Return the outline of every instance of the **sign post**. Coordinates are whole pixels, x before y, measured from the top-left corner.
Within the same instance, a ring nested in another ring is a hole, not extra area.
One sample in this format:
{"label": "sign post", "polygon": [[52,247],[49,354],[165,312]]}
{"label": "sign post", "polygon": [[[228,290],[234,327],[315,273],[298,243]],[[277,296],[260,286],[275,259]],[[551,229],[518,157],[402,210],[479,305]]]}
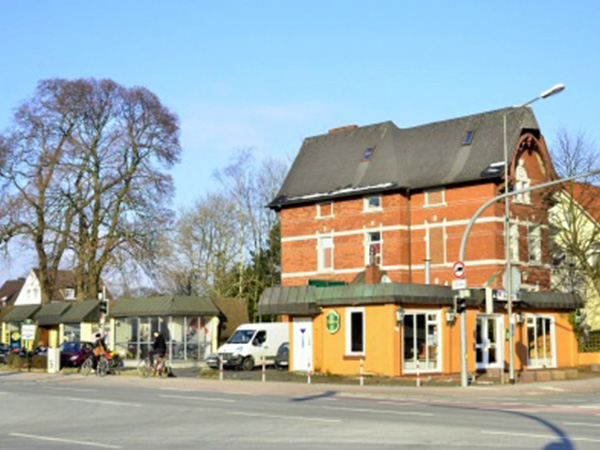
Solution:
{"label": "sign post", "polygon": [[[468,371],[466,357],[467,357],[466,348],[466,307],[462,309],[458,311],[460,319],[460,357],[461,379],[461,386],[466,387],[468,386]],[[466,306],[466,297],[468,297],[469,291],[467,290],[466,273],[466,267],[464,262],[459,260],[453,264],[453,272],[454,278],[452,288],[458,292],[459,301],[456,303],[464,303],[459,300],[464,299],[465,305]]]}

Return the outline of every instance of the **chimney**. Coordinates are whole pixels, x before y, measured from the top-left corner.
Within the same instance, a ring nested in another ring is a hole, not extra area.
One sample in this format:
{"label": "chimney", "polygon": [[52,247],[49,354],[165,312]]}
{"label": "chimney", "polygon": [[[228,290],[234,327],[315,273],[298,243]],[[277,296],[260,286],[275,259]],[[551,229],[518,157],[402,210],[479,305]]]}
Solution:
{"label": "chimney", "polygon": [[374,263],[372,263],[366,267],[365,276],[365,284],[377,284],[381,283],[382,274],[380,269],[378,265]]}
{"label": "chimney", "polygon": [[328,130],[328,134],[333,134],[345,131],[348,131],[356,129],[359,126],[355,125],[348,125],[346,126],[345,126],[334,128]]}

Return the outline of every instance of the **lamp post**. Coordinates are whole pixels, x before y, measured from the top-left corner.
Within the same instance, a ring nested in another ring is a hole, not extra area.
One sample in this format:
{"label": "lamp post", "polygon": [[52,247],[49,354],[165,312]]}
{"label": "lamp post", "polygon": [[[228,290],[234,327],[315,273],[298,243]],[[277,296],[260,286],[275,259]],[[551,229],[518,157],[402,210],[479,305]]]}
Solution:
{"label": "lamp post", "polygon": [[[513,385],[515,381],[514,358],[514,341],[513,334],[514,330],[512,312],[512,273],[510,237],[510,203],[508,195],[505,199],[505,248],[506,270],[506,287],[508,300],[507,305],[507,311],[509,319],[509,332],[508,336],[509,344],[509,382]],[[510,112],[505,112],[503,116],[503,136],[504,158],[504,175],[505,193],[508,193],[510,188],[509,184],[509,163],[507,135],[507,116]],[[544,99],[561,92],[566,88],[563,84],[556,84],[533,99],[523,104],[518,106],[519,108],[526,107],[541,99]]]}

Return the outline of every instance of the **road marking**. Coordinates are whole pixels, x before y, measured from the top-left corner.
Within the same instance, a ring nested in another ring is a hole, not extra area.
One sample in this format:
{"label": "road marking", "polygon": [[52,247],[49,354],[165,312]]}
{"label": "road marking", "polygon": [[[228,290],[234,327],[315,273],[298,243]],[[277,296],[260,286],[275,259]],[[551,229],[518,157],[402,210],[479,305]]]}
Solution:
{"label": "road marking", "polygon": [[429,406],[429,405],[422,403],[409,402],[395,401],[379,401],[378,404],[383,404],[401,406],[417,406],[421,407],[422,406]]}
{"label": "road marking", "polygon": [[315,418],[311,417],[298,416],[276,415],[257,413],[235,412],[228,412],[224,414],[230,415],[234,415],[254,417],[258,417],[271,418],[292,420],[307,421],[313,421],[331,423],[339,423],[342,421],[339,419]]}
{"label": "road marking", "polygon": [[551,386],[545,386],[543,387],[539,387],[539,389],[547,390],[552,391],[562,392],[567,391],[564,389]]}
{"label": "road marking", "polygon": [[174,391],[187,392],[194,392],[196,391],[192,389],[188,389],[173,387],[161,387],[160,390]]}
{"label": "road marking", "polygon": [[58,438],[49,437],[41,436],[19,433],[9,433],[10,436],[20,437],[34,439],[45,441],[59,442],[94,447],[116,449],[121,449],[122,447],[120,446],[105,444],[89,442]]}
{"label": "road marking", "polygon": [[[545,439],[564,439],[557,435],[542,435],[522,433],[517,433],[498,431],[488,431],[484,430],[480,433],[491,435],[500,435],[520,437],[542,438]],[[577,437],[570,437],[564,438],[570,441],[592,442],[600,443],[600,439],[596,439]]]}
{"label": "road marking", "polygon": [[577,426],[598,427],[600,427],[600,424],[594,423],[586,423],[568,422],[564,422],[562,423],[566,425]]}
{"label": "road marking", "polygon": [[322,406],[320,407],[324,409],[337,410],[349,411],[354,412],[363,412],[385,414],[402,415],[425,416],[429,417],[435,415],[432,413],[412,412],[408,411],[400,411],[382,410],[362,408],[337,407]]}
{"label": "road marking", "polygon": [[189,396],[177,395],[176,395],[161,395],[158,397],[167,398],[172,398],[188,400],[196,400],[218,402],[233,403],[237,401],[233,399],[216,398],[210,397]]}
{"label": "road marking", "polygon": [[41,387],[45,389],[56,390],[66,391],[85,392],[94,392],[97,390],[95,389],[85,389],[79,388],[63,387],[59,387],[43,386]]}
{"label": "road marking", "polygon": [[124,406],[141,407],[141,404],[122,402],[107,400],[100,400],[83,398],[73,397],[60,397],[66,400],[72,401],[76,401],[90,403],[107,405]]}

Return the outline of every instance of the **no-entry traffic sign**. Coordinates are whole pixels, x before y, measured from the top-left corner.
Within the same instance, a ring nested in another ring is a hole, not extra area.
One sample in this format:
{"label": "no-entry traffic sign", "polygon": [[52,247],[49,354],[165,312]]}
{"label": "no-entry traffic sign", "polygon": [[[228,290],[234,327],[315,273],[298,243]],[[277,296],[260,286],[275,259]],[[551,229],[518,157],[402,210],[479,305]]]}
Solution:
{"label": "no-entry traffic sign", "polygon": [[456,279],[461,279],[465,278],[466,272],[465,264],[461,261],[458,261],[454,263],[453,270],[453,274]]}

